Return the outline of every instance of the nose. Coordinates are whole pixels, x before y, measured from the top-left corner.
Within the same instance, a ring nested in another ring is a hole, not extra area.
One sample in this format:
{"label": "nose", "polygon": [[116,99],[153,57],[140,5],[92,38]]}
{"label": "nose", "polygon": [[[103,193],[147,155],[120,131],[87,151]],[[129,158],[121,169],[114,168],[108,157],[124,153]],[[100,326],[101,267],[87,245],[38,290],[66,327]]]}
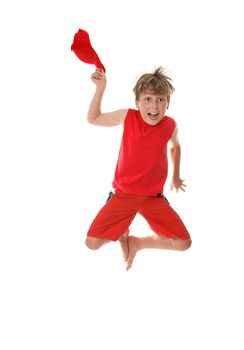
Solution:
{"label": "nose", "polygon": [[157,109],[158,107],[158,101],[156,100],[152,100],[152,107],[153,109]]}

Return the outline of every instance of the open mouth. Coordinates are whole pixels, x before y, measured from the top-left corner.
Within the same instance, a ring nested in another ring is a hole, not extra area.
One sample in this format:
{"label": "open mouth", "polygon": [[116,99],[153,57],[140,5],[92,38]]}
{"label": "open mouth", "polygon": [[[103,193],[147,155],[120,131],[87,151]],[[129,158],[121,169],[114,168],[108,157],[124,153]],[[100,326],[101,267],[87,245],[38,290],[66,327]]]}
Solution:
{"label": "open mouth", "polygon": [[159,117],[159,113],[147,113],[149,119],[151,120],[155,120]]}

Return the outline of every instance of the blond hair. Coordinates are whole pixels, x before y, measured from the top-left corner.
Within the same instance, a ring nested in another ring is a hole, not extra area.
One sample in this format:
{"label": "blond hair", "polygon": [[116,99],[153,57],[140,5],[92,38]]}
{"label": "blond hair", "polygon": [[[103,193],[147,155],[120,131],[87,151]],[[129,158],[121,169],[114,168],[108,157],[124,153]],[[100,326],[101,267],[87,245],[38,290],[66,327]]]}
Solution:
{"label": "blond hair", "polygon": [[135,92],[135,97],[136,101],[138,101],[140,96],[143,92],[149,92],[153,93],[166,95],[168,103],[169,103],[171,94],[173,93],[175,89],[174,88],[171,82],[172,80],[170,77],[166,76],[164,67],[159,66],[153,73],[146,73],[141,76],[137,81],[133,89],[134,94]]}

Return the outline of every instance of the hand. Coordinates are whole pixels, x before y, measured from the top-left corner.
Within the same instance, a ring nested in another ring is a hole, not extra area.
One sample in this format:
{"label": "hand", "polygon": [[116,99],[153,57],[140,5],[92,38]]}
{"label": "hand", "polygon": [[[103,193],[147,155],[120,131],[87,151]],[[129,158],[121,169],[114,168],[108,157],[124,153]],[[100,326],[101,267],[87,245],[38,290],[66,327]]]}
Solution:
{"label": "hand", "polygon": [[95,72],[91,75],[91,79],[94,84],[98,87],[102,87],[105,88],[106,86],[106,77],[105,73],[101,70],[102,69],[96,68]]}
{"label": "hand", "polygon": [[180,177],[174,178],[173,176],[171,183],[171,189],[172,191],[175,187],[177,193],[179,189],[183,191],[184,193],[185,191],[185,187],[187,186],[183,183],[186,181],[179,178]]}

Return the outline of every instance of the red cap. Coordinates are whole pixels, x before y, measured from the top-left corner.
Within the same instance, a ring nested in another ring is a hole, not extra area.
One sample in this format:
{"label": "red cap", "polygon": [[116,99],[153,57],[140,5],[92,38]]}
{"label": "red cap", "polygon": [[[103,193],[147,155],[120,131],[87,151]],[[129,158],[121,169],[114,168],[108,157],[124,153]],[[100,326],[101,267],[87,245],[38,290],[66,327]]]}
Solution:
{"label": "red cap", "polygon": [[102,69],[104,72],[106,71],[97,54],[91,45],[89,37],[89,35],[86,31],[79,29],[77,33],[74,36],[74,40],[71,49],[77,56],[80,60],[86,63],[93,64],[98,68]]}

